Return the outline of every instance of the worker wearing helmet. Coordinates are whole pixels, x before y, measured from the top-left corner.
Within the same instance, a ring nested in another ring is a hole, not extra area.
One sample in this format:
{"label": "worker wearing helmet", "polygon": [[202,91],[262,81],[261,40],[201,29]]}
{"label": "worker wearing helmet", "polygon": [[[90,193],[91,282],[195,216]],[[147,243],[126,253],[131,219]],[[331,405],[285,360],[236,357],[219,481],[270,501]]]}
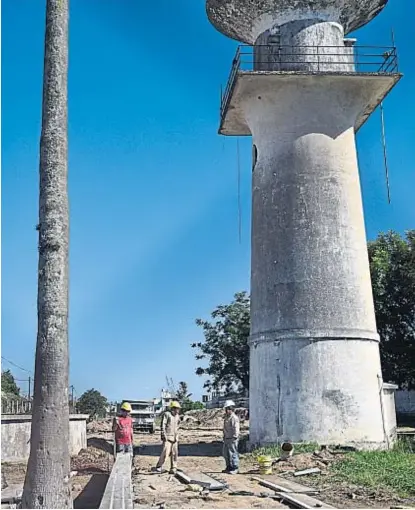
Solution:
{"label": "worker wearing helmet", "polygon": [[237,474],[239,467],[238,443],[240,434],[240,422],[238,416],[234,413],[235,403],[231,400],[227,400],[224,405],[225,413],[223,431],[223,439],[224,443],[223,448],[223,454],[226,464],[226,469],[222,472],[232,474]]}
{"label": "worker wearing helmet", "polygon": [[124,401],[121,406],[119,416],[115,417],[113,423],[113,431],[115,434],[115,439],[116,449],[117,453],[133,453],[133,424],[132,419],[130,414],[132,409],[130,403]]}
{"label": "worker wearing helmet", "polygon": [[163,466],[168,457],[170,460],[170,473],[175,474],[177,469],[178,447],[178,432],[180,419],[180,415],[179,415],[181,407],[178,401],[172,401],[169,406],[169,408],[163,415],[161,423],[161,439],[163,443],[163,449],[156,467],[154,471],[161,473],[163,470]]}

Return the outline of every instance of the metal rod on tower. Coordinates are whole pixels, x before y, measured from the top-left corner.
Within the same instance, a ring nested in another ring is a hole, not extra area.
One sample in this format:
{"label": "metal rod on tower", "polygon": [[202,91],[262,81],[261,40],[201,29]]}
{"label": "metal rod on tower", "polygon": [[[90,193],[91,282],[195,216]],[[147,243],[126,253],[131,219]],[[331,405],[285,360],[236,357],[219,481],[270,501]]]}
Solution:
{"label": "metal rod on tower", "polygon": [[386,179],[388,201],[389,205],[391,203],[390,186],[389,177],[389,173],[387,157],[386,141],[385,132],[384,117],[383,102],[381,102],[380,105],[381,119],[382,141],[383,149],[384,163]]}
{"label": "metal rod on tower", "polygon": [[237,184],[238,188],[237,191],[238,195],[237,199],[238,209],[238,232],[239,244],[241,244],[242,231],[241,212],[241,181],[240,160],[239,137],[237,137],[236,145],[237,151]]}

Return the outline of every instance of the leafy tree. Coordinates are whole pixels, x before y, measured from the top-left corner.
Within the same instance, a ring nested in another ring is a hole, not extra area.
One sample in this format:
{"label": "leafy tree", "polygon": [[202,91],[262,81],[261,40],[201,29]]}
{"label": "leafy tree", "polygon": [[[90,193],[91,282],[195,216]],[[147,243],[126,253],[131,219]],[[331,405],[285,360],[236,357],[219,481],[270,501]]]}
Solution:
{"label": "leafy tree", "polygon": [[[368,243],[368,248],[377,325],[381,339],[380,348],[384,380],[395,382],[404,388],[415,389],[415,229],[407,232],[405,238],[394,232],[379,235],[375,241]],[[195,322],[203,328],[205,340],[191,345],[199,351],[196,356],[197,360],[207,359],[208,368],[198,367],[196,371],[198,375],[211,376],[204,386],[210,389],[231,389],[235,387],[247,390],[249,386],[249,350],[248,343],[250,324],[249,308],[250,300],[246,292],[239,292],[229,305],[220,305],[211,313],[212,322],[199,319]]]}
{"label": "leafy tree", "polygon": [[205,409],[205,405],[202,402],[198,401],[191,401],[189,405],[189,409],[186,410],[198,410]]}
{"label": "leafy tree", "polygon": [[191,393],[188,393],[188,386],[186,382],[182,381],[180,383],[179,381],[179,386],[176,392],[176,396],[177,400],[181,403],[186,401],[186,400],[190,399]]}
{"label": "leafy tree", "polygon": [[69,11],[68,0],[47,0],[45,25],[42,122],[40,145],[39,183],[38,266],[38,285],[37,308],[38,324],[35,367],[33,414],[31,429],[30,451],[22,498],[22,508],[72,508],[70,476],[69,423],[68,388],[69,384],[68,323],[68,268],[69,246],[69,216],[67,187],[68,169],[67,81],[68,77],[68,27]]}
{"label": "leafy tree", "polygon": [[406,232],[405,237],[391,231],[385,234],[381,233],[375,241],[369,243],[368,247],[377,324],[381,340],[380,346],[383,376],[385,381],[393,381],[401,387],[411,389],[415,389],[415,230]]}
{"label": "leafy tree", "polygon": [[108,403],[107,399],[97,390],[91,389],[82,394],[77,403],[77,409],[80,413],[85,414],[92,416],[104,417],[106,415]]}
{"label": "leafy tree", "polygon": [[20,396],[20,389],[17,385],[15,381],[14,377],[9,369],[5,371],[2,371],[1,378],[1,385],[2,393],[4,393],[8,395],[12,395],[18,397]]}
{"label": "leafy tree", "polygon": [[[197,403],[191,400],[192,393],[188,393],[188,387],[187,382],[181,381],[178,388],[176,392],[176,399],[181,403],[182,412],[186,412],[190,410],[197,409],[201,409],[197,405]],[[202,405],[204,408],[203,404]]]}
{"label": "leafy tree", "polygon": [[249,390],[249,349],[248,342],[250,331],[250,298],[246,292],[240,292],[234,295],[234,299],[229,305],[220,305],[211,313],[212,321],[197,319],[196,324],[202,328],[205,337],[203,342],[193,343],[192,347],[198,350],[196,357],[197,360],[207,359],[208,363],[208,368],[198,367],[195,374],[210,376],[204,386],[209,389],[225,389]]}

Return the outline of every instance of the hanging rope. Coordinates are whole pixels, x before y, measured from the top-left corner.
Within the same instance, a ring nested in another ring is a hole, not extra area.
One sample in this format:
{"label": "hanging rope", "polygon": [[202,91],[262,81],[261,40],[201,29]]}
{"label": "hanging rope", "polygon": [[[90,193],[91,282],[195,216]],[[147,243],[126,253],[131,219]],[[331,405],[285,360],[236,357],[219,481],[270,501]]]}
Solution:
{"label": "hanging rope", "polygon": [[385,130],[384,115],[383,104],[381,101],[380,105],[381,121],[382,140],[383,150],[384,162],[386,181],[387,191],[388,201],[389,205],[391,203],[390,186],[389,177],[389,173],[387,157],[386,141]]}
{"label": "hanging rope", "polygon": [[240,161],[239,138],[238,136],[237,138],[237,142],[236,146],[237,152],[237,184],[238,188],[237,191],[238,195],[237,199],[238,207],[238,230],[239,244],[241,244],[242,231],[241,216],[241,180]]}

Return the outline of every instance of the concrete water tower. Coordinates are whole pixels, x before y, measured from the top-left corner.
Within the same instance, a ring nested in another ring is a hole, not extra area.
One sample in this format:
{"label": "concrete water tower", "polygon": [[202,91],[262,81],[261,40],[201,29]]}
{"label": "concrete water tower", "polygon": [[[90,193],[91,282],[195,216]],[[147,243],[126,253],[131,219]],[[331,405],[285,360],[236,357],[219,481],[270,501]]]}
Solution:
{"label": "concrete water tower", "polygon": [[207,14],[213,25],[222,33],[245,44],[239,47],[222,101],[220,133],[224,135],[253,135],[251,311],[250,368],[250,443],[265,444],[284,440],[315,441],[324,444],[353,444],[363,447],[382,447],[388,444],[382,401],[382,380],[376,324],[370,278],[355,139],[354,135],[399,79],[395,48],[359,48],[353,39],[345,39],[346,34],[366,24],[382,10],[387,0],[207,0]]}

